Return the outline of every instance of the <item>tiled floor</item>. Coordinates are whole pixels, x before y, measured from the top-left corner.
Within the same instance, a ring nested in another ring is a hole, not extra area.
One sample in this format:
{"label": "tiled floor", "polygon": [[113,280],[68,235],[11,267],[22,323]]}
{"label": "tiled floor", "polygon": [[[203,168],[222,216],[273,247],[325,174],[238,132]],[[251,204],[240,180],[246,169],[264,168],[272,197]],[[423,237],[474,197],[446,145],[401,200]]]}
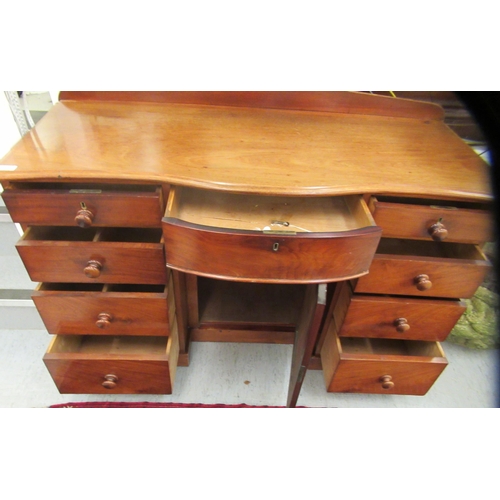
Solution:
{"label": "tiled floor", "polygon": [[[265,405],[285,405],[292,348],[287,345],[226,344],[216,343],[196,343],[192,345],[190,367],[178,367],[173,394],[168,396],[129,395],[60,395],[42,361],[50,337],[45,330],[36,310],[30,301],[22,300],[23,290],[33,289],[34,285],[30,280],[14,248],[19,235],[12,222],[0,222],[0,291],[5,290],[13,296],[9,298],[0,293],[0,408],[30,408],[74,401],[147,401]],[[311,407],[404,408],[473,408],[498,407],[497,384],[499,377],[499,354],[498,350],[476,351],[444,342],[443,347],[450,364],[425,397],[388,395],[326,394],[322,373],[318,371],[309,371],[305,378],[298,405]],[[15,293],[8,290],[17,290],[22,296],[18,301],[11,300]]]}

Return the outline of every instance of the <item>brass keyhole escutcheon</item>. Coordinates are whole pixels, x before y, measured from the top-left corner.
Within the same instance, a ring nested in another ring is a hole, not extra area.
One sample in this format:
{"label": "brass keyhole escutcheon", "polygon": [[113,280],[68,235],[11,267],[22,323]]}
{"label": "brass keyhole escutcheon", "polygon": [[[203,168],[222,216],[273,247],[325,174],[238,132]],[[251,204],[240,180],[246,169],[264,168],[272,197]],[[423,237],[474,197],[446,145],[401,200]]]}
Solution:
{"label": "brass keyhole escutcheon", "polygon": [[273,245],[273,251],[276,252],[279,250],[279,243],[275,242]]}

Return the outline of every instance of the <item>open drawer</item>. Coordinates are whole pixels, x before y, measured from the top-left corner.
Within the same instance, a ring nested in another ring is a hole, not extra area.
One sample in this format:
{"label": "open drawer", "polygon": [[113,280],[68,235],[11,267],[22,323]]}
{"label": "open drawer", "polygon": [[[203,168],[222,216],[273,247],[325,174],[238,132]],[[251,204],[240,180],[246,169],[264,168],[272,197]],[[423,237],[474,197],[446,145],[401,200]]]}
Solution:
{"label": "open drawer", "polygon": [[321,358],[326,387],[328,392],[339,392],[389,394],[425,395],[448,364],[439,342],[414,341],[358,338],[339,338],[332,323],[321,351]]}
{"label": "open drawer", "polygon": [[361,337],[437,341],[444,341],[466,309],[466,301],[453,299],[434,299],[414,297],[365,294],[353,294],[349,282],[340,284],[336,306],[333,312],[333,317],[340,337]]}
{"label": "open drawer", "polygon": [[172,279],[168,285],[81,284],[75,283],[40,283],[32,296],[38,311],[49,333],[60,335],[76,335],[80,334],[99,335],[168,336],[173,327],[175,316],[175,305]]}
{"label": "open drawer", "polygon": [[491,265],[479,247],[471,244],[418,241],[382,238],[373,260],[369,274],[360,278],[355,285],[355,292],[360,293],[393,294],[432,297],[467,298],[471,297],[485,278],[487,272],[491,269]]}
{"label": "open drawer", "polygon": [[246,281],[302,283],[336,281],[364,275],[368,270],[381,234],[361,196],[309,198],[305,197],[278,197],[227,193],[181,187],[171,188],[163,225],[165,242],[167,266],[182,271],[208,277]]}
{"label": "open drawer", "polygon": [[384,237],[390,237],[455,242],[470,243],[483,243],[492,240],[493,226],[493,218],[491,212],[485,204],[466,202],[459,202],[378,196],[370,198],[370,206],[375,222],[382,228]]}
{"label": "open drawer", "polygon": [[122,227],[159,227],[164,207],[162,189],[156,186],[91,184],[35,183],[31,184],[14,184],[2,194],[13,221],[30,225],[49,225],[91,227],[107,226]]}
{"label": "open drawer", "polygon": [[152,394],[171,394],[175,376],[179,352],[177,330],[176,326],[170,337],[148,337],[72,336],[55,336],[49,346],[43,360],[60,393],[80,393],[97,394],[108,393],[131,394],[137,393]]}
{"label": "open drawer", "polygon": [[133,228],[95,228],[30,226],[15,246],[33,282],[74,282],[160,284],[166,283],[166,271],[164,259],[163,241],[161,229]]}

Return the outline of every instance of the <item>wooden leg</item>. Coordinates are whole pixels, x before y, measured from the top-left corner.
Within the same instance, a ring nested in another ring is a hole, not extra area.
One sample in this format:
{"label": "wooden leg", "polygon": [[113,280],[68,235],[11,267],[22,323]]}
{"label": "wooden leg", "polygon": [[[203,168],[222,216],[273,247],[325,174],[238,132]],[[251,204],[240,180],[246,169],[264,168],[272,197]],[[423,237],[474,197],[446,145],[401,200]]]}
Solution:
{"label": "wooden leg", "polygon": [[287,402],[287,407],[295,407],[297,402],[307,368],[311,359],[318,335],[326,305],[326,284],[319,285],[308,285],[307,288],[299,322],[297,327],[292,357],[292,362],[288,395]]}

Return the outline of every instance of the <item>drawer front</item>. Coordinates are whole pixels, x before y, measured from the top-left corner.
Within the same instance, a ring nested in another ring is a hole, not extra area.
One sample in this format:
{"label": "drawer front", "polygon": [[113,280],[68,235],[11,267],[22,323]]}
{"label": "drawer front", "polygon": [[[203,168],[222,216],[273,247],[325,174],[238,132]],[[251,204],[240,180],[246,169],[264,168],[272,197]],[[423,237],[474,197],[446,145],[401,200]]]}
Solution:
{"label": "drawer front", "polygon": [[[74,359],[56,359],[46,355],[43,360],[61,394],[106,394],[110,393],[125,394],[143,393],[148,394],[172,394],[172,383],[170,376],[169,363],[165,361],[116,360],[112,359],[98,360]],[[108,388],[102,385],[108,379],[117,384]]]}
{"label": "drawer front", "polygon": [[60,335],[123,335],[146,336],[168,336],[170,319],[175,313],[172,285],[170,282],[168,291],[165,286],[157,286],[161,291],[147,291],[148,287],[135,286],[130,288],[137,290],[128,292],[110,291],[101,292],[93,291],[72,291],[62,289],[56,290],[45,284],[40,285],[32,296],[38,311],[49,333]]}
{"label": "drawer front", "polygon": [[469,262],[450,259],[428,259],[416,257],[408,257],[381,255],[375,255],[371,265],[369,274],[360,278],[355,286],[355,292],[360,293],[370,293],[404,295],[427,297],[470,298],[475,292],[484,279],[490,267],[486,262]]}
{"label": "drawer front", "polygon": [[104,187],[100,189],[7,189],[2,195],[12,219],[16,222],[32,225],[51,225],[88,227],[92,226],[141,227],[161,227],[161,220],[163,213],[163,206],[162,193],[160,188],[139,187],[134,190],[115,190]]}
{"label": "drawer front", "polygon": [[[94,352],[72,352],[64,347],[60,350],[61,336],[55,336],[43,360],[60,393],[85,394],[171,394],[178,360],[179,348],[177,335],[173,335],[164,341],[163,348],[163,353],[155,353],[145,352],[142,346],[138,345],[137,353],[129,352],[122,354],[109,353],[97,347]],[[64,336],[63,339],[76,338]],[[148,337],[139,337],[145,341]]]}
{"label": "drawer front", "polygon": [[[16,245],[19,254],[32,280],[37,282],[86,283],[118,283],[161,284],[166,283],[166,270],[165,266],[163,244],[150,242],[110,241],[84,241],[62,240],[58,241],[39,239],[31,233],[34,228],[30,227]],[[77,228],[76,231],[88,231]]]}
{"label": "drawer front", "polygon": [[378,340],[378,342],[389,342],[408,345],[413,354],[394,354],[400,349],[394,349],[392,345],[386,350],[370,348],[370,339],[354,339],[360,343],[366,342],[367,348],[348,350],[343,343],[353,339],[340,339],[332,327],[326,337],[321,352],[321,358],[326,387],[328,392],[340,392],[386,394],[425,395],[447,365],[447,361],[439,343],[416,341],[403,342],[399,341]]}
{"label": "drawer front", "polygon": [[228,193],[175,187],[170,190],[163,226],[167,265],[175,269],[208,277],[245,281],[303,283],[337,281],[362,275],[367,272],[382,231],[375,224],[368,208],[361,196],[331,197],[316,198],[310,197],[279,197]]}
{"label": "drawer front", "polygon": [[417,340],[444,341],[466,309],[466,302],[453,300],[413,299],[405,297],[383,297],[360,295],[354,295],[350,300],[349,306],[344,320],[339,326],[339,336]]}
{"label": "drawer front", "polygon": [[248,234],[235,231],[216,231],[181,223],[177,221],[164,220],[164,232],[167,266],[182,271],[209,277],[247,281],[304,283],[311,282],[337,281],[365,274],[367,272],[380,237],[380,231],[376,228],[367,228],[353,234],[319,236],[306,233],[302,235],[262,234]]}
{"label": "drawer front", "polygon": [[376,224],[382,228],[384,237],[419,239],[441,241],[469,243],[482,243],[492,240],[492,217],[490,212],[486,210],[448,206],[428,205],[405,203],[387,202],[373,197],[370,201],[370,207]]}
{"label": "drawer front", "polygon": [[474,294],[477,288],[483,281],[491,266],[484,254],[477,246],[453,243],[443,243],[382,238],[371,265],[369,274],[360,278],[355,285],[355,292],[362,293],[408,295],[427,297],[469,298]]}
{"label": "drawer front", "polygon": [[342,359],[339,363],[332,378],[327,385],[327,392],[339,392],[381,394],[419,395],[425,395],[445,368],[446,364],[443,360],[437,363],[415,360],[382,360]]}

